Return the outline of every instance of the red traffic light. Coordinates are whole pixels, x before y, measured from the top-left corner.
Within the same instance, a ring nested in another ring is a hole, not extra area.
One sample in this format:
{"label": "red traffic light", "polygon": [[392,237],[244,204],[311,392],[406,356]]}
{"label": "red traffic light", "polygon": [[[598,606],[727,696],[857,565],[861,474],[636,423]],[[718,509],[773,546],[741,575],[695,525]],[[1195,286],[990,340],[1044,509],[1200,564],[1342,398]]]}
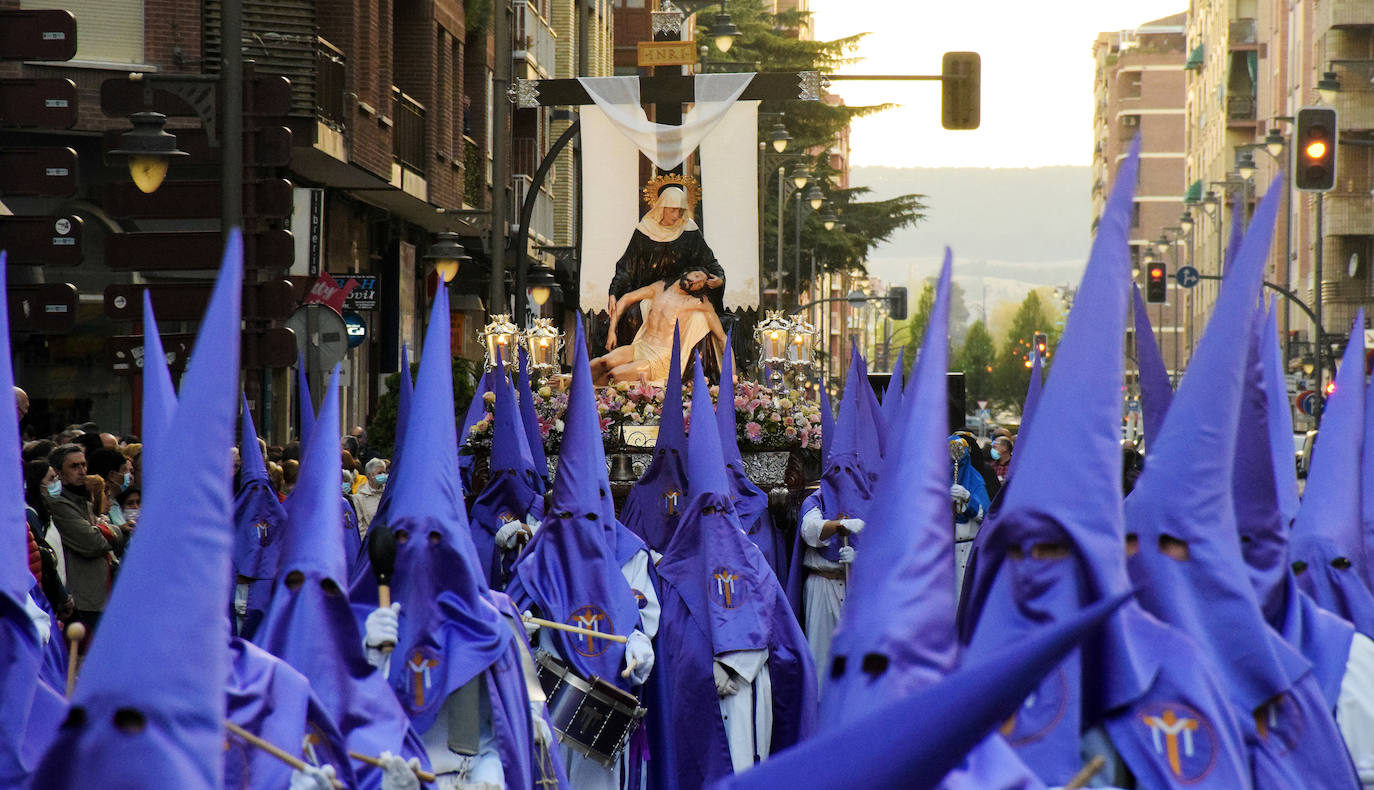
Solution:
{"label": "red traffic light", "polygon": [[1147,265],[1147,279],[1145,291],[1145,302],[1150,303],[1163,303],[1167,301],[1167,266],[1161,262],[1152,262]]}

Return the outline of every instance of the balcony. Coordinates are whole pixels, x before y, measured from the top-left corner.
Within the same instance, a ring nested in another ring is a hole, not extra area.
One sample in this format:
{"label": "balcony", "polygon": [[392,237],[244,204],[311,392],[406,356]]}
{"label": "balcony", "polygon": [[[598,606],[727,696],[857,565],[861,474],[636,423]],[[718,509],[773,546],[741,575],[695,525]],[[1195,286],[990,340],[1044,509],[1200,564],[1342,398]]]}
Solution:
{"label": "balcony", "polygon": [[317,37],[316,44],[316,53],[315,114],[320,122],[337,131],[343,131],[347,124],[348,115],[345,95],[346,63],[343,53],[323,38]]}
{"label": "balcony", "polygon": [[[552,243],[554,236],[554,207],[551,192],[541,188],[535,200],[534,209],[529,228],[531,234],[542,238],[544,244]],[[513,195],[514,203],[511,215],[513,221],[518,222],[525,198],[532,186],[532,178],[524,175],[514,175],[513,180]]]}
{"label": "balcony", "polygon": [[1333,192],[1326,195],[1324,203],[1323,233],[1327,236],[1374,236],[1374,199],[1367,192],[1342,194]]}
{"label": "balcony", "polygon": [[528,72],[514,75],[530,79],[549,79],[554,75],[557,36],[549,23],[528,0],[514,0],[514,40],[512,56],[517,61],[525,61]]}
{"label": "balcony", "polygon": [[1319,37],[1332,27],[1348,27],[1374,24],[1374,9],[1367,0],[1326,0],[1315,5],[1314,36]]}
{"label": "balcony", "polygon": [[539,149],[538,142],[535,138],[515,136],[511,141],[511,172],[516,175],[532,176],[536,171],[543,158],[543,154]]}
{"label": "balcony", "polygon": [[425,107],[398,89],[393,87],[393,117],[394,121],[392,149],[395,161],[403,166],[421,174],[426,173]]}
{"label": "balcony", "polygon": [[1228,95],[1227,100],[1227,122],[1237,121],[1246,122],[1252,122],[1256,120],[1256,98],[1252,95]]}

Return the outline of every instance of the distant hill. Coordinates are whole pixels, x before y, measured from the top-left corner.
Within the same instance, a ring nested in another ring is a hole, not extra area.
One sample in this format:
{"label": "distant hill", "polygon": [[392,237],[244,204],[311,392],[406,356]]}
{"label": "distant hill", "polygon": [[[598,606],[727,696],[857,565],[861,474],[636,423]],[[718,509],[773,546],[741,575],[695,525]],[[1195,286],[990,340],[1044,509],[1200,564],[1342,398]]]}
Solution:
{"label": "distant hill", "polygon": [[1001,300],[1019,300],[1035,286],[1077,284],[1090,247],[1091,180],[1089,167],[1061,167],[1018,169],[854,167],[850,185],[871,187],[875,200],[910,193],[924,194],[928,219],[899,233],[870,255],[870,272],[892,283],[917,282],[936,273],[946,244],[954,250],[955,276],[963,286],[971,309],[986,295],[989,309]]}

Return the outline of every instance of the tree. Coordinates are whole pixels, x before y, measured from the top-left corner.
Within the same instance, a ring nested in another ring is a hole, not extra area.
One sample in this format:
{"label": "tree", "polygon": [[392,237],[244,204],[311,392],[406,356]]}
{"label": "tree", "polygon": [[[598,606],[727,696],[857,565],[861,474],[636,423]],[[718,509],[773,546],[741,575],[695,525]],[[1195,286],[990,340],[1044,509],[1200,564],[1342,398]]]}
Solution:
{"label": "tree", "polygon": [[[367,424],[367,434],[370,448],[377,457],[390,458],[394,452],[395,434],[402,426],[397,426],[400,373],[393,373],[385,379],[387,390],[379,398],[376,408]],[[482,363],[456,356],[452,363],[452,378],[455,406],[455,422],[459,424],[474,395],[478,381],[483,373]],[[410,374],[413,380],[418,373],[419,365],[417,361],[411,363]],[[467,438],[460,436],[460,442]]]}
{"label": "tree", "polygon": [[[1048,307],[1037,291],[1031,291],[1020,304],[1013,316],[994,365],[991,399],[1008,408],[1020,410],[1030,379],[1031,367],[1028,363],[1032,349],[1033,334],[1044,331],[1049,337],[1051,353],[1058,338],[1060,328],[1056,326],[1058,311]],[[1044,360],[1046,374],[1051,359]]]}
{"label": "tree", "polygon": [[968,327],[962,344],[953,359],[951,368],[955,371],[963,371],[965,375],[966,393],[970,400],[991,400],[993,391],[993,375],[997,359],[994,340],[983,321],[978,320]]}

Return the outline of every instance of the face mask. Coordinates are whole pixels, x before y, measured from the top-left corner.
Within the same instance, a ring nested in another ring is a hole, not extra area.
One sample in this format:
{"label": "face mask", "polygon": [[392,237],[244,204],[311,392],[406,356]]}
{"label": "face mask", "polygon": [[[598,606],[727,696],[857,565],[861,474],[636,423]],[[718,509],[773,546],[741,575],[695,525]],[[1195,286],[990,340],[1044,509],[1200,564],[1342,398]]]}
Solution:
{"label": "face mask", "polygon": [[375,482],[377,486],[382,486],[386,484],[388,480],[388,474],[384,472],[385,473],[380,473],[375,476]]}
{"label": "face mask", "polygon": [[341,484],[342,494],[346,495],[350,494],[352,490],[352,485],[346,482]]}
{"label": "face mask", "polygon": [[992,448],[990,451],[991,458],[994,460],[998,460],[1001,456],[999,452],[996,448]]}
{"label": "face mask", "polygon": [[60,495],[62,488],[61,480],[54,480],[53,482],[49,483],[46,489],[49,496],[56,497]]}
{"label": "face mask", "polygon": [[123,515],[126,522],[133,522],[137,520],[139,516],[140,510],[139,508],[133,508],[123,510]]}
{"label": "face mask", "polygon": [[131,472],[126,472],[123,477],[121,484],[121,490],[126,490],[131,486],[133,481],[133,477]]}

